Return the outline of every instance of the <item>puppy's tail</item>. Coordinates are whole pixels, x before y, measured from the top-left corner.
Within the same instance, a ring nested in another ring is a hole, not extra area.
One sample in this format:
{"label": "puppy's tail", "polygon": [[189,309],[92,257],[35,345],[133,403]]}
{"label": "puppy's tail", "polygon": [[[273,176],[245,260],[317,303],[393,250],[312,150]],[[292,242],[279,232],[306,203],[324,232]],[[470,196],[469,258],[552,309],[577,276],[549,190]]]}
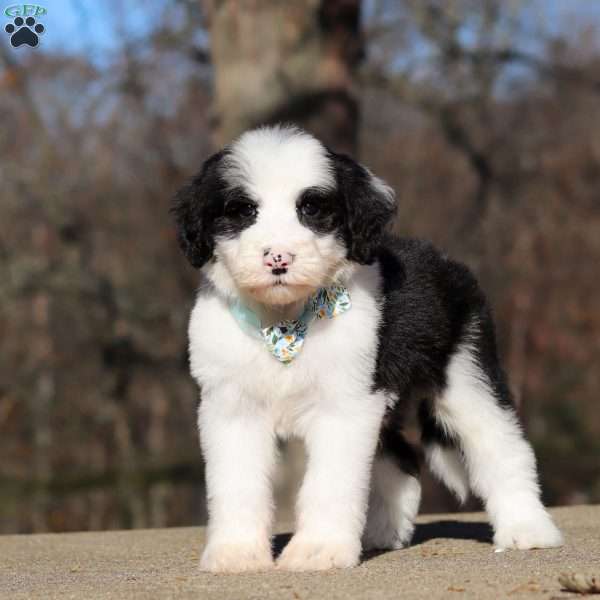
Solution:
{"label": "puppy's tail", "polygon": [[422,430],[422,438],[427,463],[432,473],[453,492],[462,505],[469,496],[469,485],[467,473],[462,454],[457,444],[440,425],[433,414],[431,403],[427,400],[422,400],[419,409],[419,419]]}

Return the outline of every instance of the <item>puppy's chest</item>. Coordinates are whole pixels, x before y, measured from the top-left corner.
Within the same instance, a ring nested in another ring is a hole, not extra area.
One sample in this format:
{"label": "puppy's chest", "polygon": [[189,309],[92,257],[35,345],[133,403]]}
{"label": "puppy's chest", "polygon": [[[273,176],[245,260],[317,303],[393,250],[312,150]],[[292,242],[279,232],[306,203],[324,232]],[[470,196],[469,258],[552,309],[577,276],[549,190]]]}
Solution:
{"label": "puppy's chest", "polygon": [[265,348],[261,348],[262,378],[246,389],[259,403],[265,401],[272,417],[275,431],[283,437],[304,431],[303,424],[318,414],[321,409],[327,410],[327,406],[340,403],[347,394],[362,390],[365,396],[372,385],[376,356],[374,338],[357,334],[356,324],[359,320],[358,309],[353,316],[343,314],[330,320],[315,321],[310,326],[302,349],[298,356],[287,365],[278,362]]}
{"label": "puppy's chest", "polygon": [[243,330],[226,305],[214,297],[198,298],[190,323],[190,353],[192,373],[203,390],[203,401],[210,393],[218,401],[222,402],[221,389],[238,398],[235,402],[268,410],[278,433],[285,435],[294,431],[300,422],[316,408],[330,402],[338,402],[349,394],[369,395],[372,386],[378,347],[378,330],[380,319],[380,308],[378,298],[378,279],[369,271],[370,277],[360,285],[349,286],[352,308],[336,317],[314,320],[309,324],[302,349],[288,365],[279,362],[270,352],[265,342]]}
{"label": "puppy's chest", "polygon": [[365,368],[370,374],[376,358],[378,313],[365,313],[357,308],[334,318],[315,320],[309,325],[301,348],[293,360],[285,365],[270,352],[266,342],[242,329],[227,312],[216,316],[209,311],[196,321],[190,332],[190,344],[192,371],[201,386],[213,382],[234,382],[244,395],[268,403],[281,403],[291,398],[312,396],[337,384],[345,377],[356,379]]}

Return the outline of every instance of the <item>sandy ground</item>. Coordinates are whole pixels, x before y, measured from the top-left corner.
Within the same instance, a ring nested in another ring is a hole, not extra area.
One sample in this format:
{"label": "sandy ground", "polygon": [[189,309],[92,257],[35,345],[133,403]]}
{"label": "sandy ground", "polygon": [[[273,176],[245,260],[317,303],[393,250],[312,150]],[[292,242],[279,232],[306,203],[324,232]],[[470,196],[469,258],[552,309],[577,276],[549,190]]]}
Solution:
{"label": "sandy ground", "polygon": [[[562,549],[495,552],[490,543],[491,532],[482,513],[421,516],[414,543],[410,548],[367,557],[359,567],[350,570],[319,573],[293,573],[279,572],[239,575],[213,575],[197,572],[197,564],[205,530],[197,528],[17,536],[0,536],[0,599],[126,599],[167,598],[289,600],[366,598],[370,600],[410,598],[545,599],[574,598],[578,595],[562,591],[556,577],[562,572],[576,571],[600,576],[600,505],[556,509],[552,511],[568,539]],[[287,538],[279,535],[275,543],[281,547]]]}

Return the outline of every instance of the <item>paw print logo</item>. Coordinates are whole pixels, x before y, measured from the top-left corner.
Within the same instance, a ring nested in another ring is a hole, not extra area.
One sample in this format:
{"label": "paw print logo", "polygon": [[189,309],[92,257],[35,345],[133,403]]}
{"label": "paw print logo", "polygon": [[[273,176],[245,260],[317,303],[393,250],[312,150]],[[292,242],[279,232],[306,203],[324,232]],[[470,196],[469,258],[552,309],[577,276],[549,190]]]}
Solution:
{"label": "paw print logo", "polygon": [[15,48],[25,44],[35,48],[39,44],[39,35],[44,33],[45,27],[40,23],[36,24],[36,20],[32,17],[29,17],[25,20],[19,16],[14,19],[13,23],[10,23],[5,26],[5,31],[11,36],[10,39],[11,45]]}

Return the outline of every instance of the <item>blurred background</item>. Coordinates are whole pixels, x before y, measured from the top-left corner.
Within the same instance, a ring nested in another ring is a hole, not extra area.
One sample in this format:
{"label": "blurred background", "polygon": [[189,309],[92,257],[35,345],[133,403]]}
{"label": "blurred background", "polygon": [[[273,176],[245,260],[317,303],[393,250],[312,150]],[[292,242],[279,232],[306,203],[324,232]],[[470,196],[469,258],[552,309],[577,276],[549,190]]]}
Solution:
{"label": "blurred background", "polygon": [[[552,504],[600,502],[600,0],[161,0],[145,1],[39,0],[47,10],[40,46],[12,48],[3,26],[11,21],[2,7],[0,37],[0,533],[187,525],[205,522],[203,471],[195,426],[197,391],[187,370],[186,325],[199,277],[179,253],[168,211],[173,194],[211,152],[251,126],[284,120],[299,123],[335,149],[353,154],[396,188],[399,200],[397,233],[428,238],[473,268],[491,299],[498,319],[499,340],[518,407],[538,456],[546,501]],[[302,469],[301,452],[289,450],[277,480],[281,518],[289,518],[292,493]],[[423,511],[455,510],[458,506],[448,493],[427,477]]]}

